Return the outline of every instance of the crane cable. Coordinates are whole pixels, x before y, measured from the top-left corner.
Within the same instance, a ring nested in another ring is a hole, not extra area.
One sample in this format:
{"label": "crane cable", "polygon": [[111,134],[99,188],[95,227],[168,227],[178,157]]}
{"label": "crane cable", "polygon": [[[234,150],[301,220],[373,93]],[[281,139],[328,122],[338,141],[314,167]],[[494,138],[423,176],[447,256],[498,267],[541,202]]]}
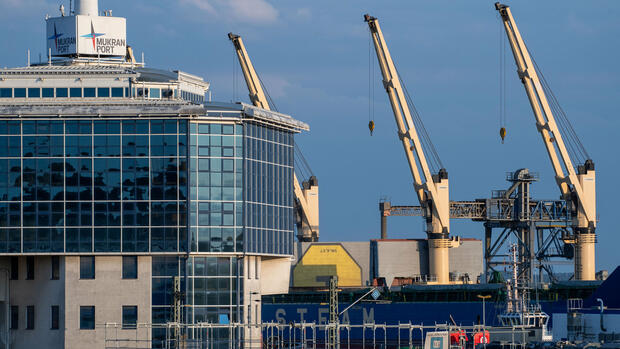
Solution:
{"label": "crane cable", "polygon": [[314,174],[309,164],[305,158],[296,142],[294,146],[295,155],[294,160],[295,158],[295,168],[299,173],[301,178],[309,178],[315,175]]}
{"label": "crane cable", "polygon": [[[574,167],[575,163],[585,163],[586,160],[591,159],[588,153],[573,127],[566,114],[538,65],[531,52],[526,46],[525,48],[529,53],[535,69],[539,77],[540,82],[547,99],[549,106],[557,122],[556,124],[564,139],[569,156],[576,161],[572,161]],[[503,29],[503,21],[499,21],[500,25],[500,85],[500,135],[503,144],[506,133],[506,121],[507,117],[506,96],[506,37],[502,35]],[[555,135],[553,135],[552,141],[555,141]]]}
{"label": "crane cable", "polygon": [[368,55],[369,61],[369,65],[368,72],[369,70],[368,91],[369,95],[368,98],[369,102],[368,109],[368,116],[369,120],[368,125],[371,137],[373,134],[375,126],[374,119],[374,82],[373,84],[374,76],[374,66],[372,56],[372,39],[373,38],[369,37],[369,57]]}
{"label": "crane cable", "polygon": [[239,62],[236,56],[236,52],[234,51],[233,50],[232,63],[232,101],[234,104],[237,99],[237,92],[237,66]]}
{"label": "crane cable", "polygon": [[400,78],[400,74],[396,67],[396,73],[405,93],[407,104],[408,105],[412,115],[414,124],[420,137],[420,141],[425,155],[428,151],[429,166],[433,174],[437,174],[439,170],[445,168],[428,133],[419,113],[412,100],[404,81]]}
{"label": "crane cable", "polygon": [[546,95],[553,114],[556,118],[558,127],[565,139],[565,143],[568,145],[567,149],[571,158],[576,160],[578,163],[582,163],[591,158],[583,145],[566,114],[560,104],[543,74],[532,55],[531,55],[536,71],[540,77],[541,84]]}
{"label": "crane cable", "polygon": [[500,25],[499,30],[499,35],[500,39],[499,46],[499,122],[500,130],[499,132],[501,139],[503,145],[507,132],[506,133],[506,126],[507,113],[506,102],[506,38],[503,32],[503,21],[499,21]]}
{"label": "crane cable", "polygon": [[[437,174],[439,170],[444,168],[444,167],[423,123],[417,110],[414,105],[404,82],[401,78],[396,63],[393,62],[396,70],[394,79],[395,78],[399,80],[405,93],[406,102],[409,107],[413,120],[412,120],[420,137],[420,142],[423,149],[419,150],[425,154],[426,154],[428,150],[430,156],[427,161],[432,173]],[[385,52],[388,49],[382,47],[381,50]]]}
{"label": "crane cable", "polygon": [[279,112],[279,111],[274,101],[271,97],[268,91],[268,90],[263,82],[263,81],[258,73],[255,74],[258,76],[258,77],[260,85],[261,85],[266,96],[268,101],[267,101],[270,107],[273,111]]}
{"label": "crane cable", "polygon": [[[309,178],[314,175],[310,167],[297,143],[294,143],[294,167],[299,173],[301,178]],[[238,77],[238,59],[236,56],[235,50],[233,53],[233,101],[237,99]],[[259,74],[256,72],[260,84],[267,98],[267,102],[272,110],[276,112],[279,112],[278,108],[271,96],[265,84]]]}

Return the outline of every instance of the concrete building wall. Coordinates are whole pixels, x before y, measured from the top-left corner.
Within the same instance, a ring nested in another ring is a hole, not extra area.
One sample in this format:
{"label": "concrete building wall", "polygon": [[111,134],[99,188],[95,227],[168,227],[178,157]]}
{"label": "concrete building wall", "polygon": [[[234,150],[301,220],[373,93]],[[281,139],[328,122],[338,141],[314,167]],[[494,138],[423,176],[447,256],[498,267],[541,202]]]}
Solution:
{"label": "concrete building wall", "polygon": [[287,293],[289,292],[290,276],[289,271],[291,267],[291,257],[261,257],[260,279],[261,290],[260,288],[261,295],[267,295]]}
{"label": "concrete building wall", "polygon": [[[58,280],[51,280],[52,265],[50,256],[34,256],[34,280],[26,280],[27,272],[26,257],[21,255],[18,259],[19,279],[9,281],[11,306],[18,306],[19,312],[19,318],[18,329],[10,330],[10,338],[11,348],[17,349],[24,348],[38,348],[43,343],[50,348],[62,348],[64,344],[64,319],[63,315],[64,303],[64,293],[65,285],[63,275],[64,264],[61,256],[60,261],[60,274]],[[59,305],[59,329],[51,330],[51,305]],[[27,306],[34,306],[34,329],[26,329],[27,325],[26,313]],[[11,270],[10,257],[0,257],[0,269]],[[5,278],[3,274],[0,278],[0,287],[5,288]]]}
{"label": "concrete building wall", "polygon": [[[243,295],[244,313],[240,322],[248,324],[254,324],[259,323],[262,317],[261,306],[261,285],[262,279],[261,257],[248,255],[244,257],[243,285],[244,289]],[[261,348],[261,334],[259,326],[255,327],[246,328],[244,335],[248,342],[247,348]]]}
{"label": "concrete building wall", "polygon": [[[150,256],[138,256],[138,279],[122,279],[122,256],[97,256],[95,260],[95,280],[80,280],[80,257],[69,256],[65,258],[65,278],[67,286],[65,290],[66,307],[65,312],[66,325],[65,336],[66,348],[73,348],[104,347],[105,339],[104,323],[119,323],[118,335],[114,334],[114,338],[136,338],[136,330],[123,330],[119,328],[122,321],[122,305],[138,306],[138,323],[151,322],[151,303],[152,294],[151,287],[152,265]],[[80,330],[80,306],[95,306],[96,330]]]}
{"label": "concrete building wall", "polygon": [[[253,325],[261,323],[262,313],[261,295],[288,293],[290,280],[289,280],[291,265],[291,257],[275,257],[246,255],[243,260],[243,296],[244,312],[241,317],[240,322]],[[246,347],[255,348],[261,348],[262,345],[260,325],[255,327],[246,328],[244,335],[247,340]]]}

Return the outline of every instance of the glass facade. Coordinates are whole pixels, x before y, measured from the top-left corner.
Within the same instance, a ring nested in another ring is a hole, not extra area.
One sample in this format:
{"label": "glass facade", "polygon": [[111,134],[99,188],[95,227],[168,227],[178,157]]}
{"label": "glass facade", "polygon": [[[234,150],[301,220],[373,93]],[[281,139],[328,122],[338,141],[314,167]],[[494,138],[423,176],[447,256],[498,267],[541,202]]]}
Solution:
{"label": "glass facade", "polygon": [[114,253],[249,252],[271,254],[292,254],[293,236],[293,133],[252,123],[198,123],[175,119],[127,120],[81,120],[0,121],[0,253],[54,252],[59,253]]}
{"label": "glass facade", "polygon": [[191,234],[191,252],[243,252],[243,125],[226,124],[192,123],[190,127],[190,218],[189,222]]}
{"label": "glass facade", "polygon": [[181,252],[187,249],[187,121],[174,119],[132,120],[79,120],[0,121],[0,253],[30,253],[34,252],[81,253]]}
{"label": "glass facade", "polygon": [[[81,255],[80,278],[96,278],[93,254],[123,255],[123,278],[137,277],[137,254],[152,254],[152,323],[161,324],[172,319],[176,283],[182,295],[182,321],[188,323],[230,321],[243,321],[243,258],[246,254],[291,255],[293,251],[294,223],[293,202],[293,131],[243,120],[236,114],[228,120],[167,118],[88,118],[0,120],[0,254],[51,253]],[[94,321],[94,306],[83,306],[80,310],[81,328],[92,328]],[[108,93],[85,88],[81,91],[63,90],[62,95]],[[153,329],[154,341],[166,336],[164,331]],[[134,322],[133,308],[127,308],[127,322]]]}
{"label": "glass facade", "polygon": [[[181,317],[182,321],[186,323],[193,323],[206,322],[217,323],[222,315],[235,322],[241,320],[241,309],[243,297],[243,258],[235,256],[218,256],[190,255],[189,257],[169,256],[161,256],[153,257],[153,268],[152,323],[161,324],[172,321],[173,311],[175,279],[178,279],[178,289],[187,296],[181,301],[184,305]],[[154,339],[165,337],[165,330],[153,328]]]}
{"label": "glass facade", "polygon": [[293,133],[246,122],[245,153],[245,163],[246,213],[245,217],[246,237],[245,251],[250,252],[272,254],[293,254],[294,215],[293,210],[294,200],[293,195],[294,147]]}

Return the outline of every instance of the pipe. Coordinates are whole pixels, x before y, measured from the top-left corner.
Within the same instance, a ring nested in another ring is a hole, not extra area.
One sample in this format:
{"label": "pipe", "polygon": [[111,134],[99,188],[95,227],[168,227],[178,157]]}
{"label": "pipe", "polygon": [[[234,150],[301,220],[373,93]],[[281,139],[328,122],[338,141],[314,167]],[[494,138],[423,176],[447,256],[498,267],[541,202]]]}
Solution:
{"label": "pipe", "polygon": [[604,326],[603,314],[604,310],[604,306],[603,301],[601,298],[597,298],[597,302],[599,302],[600,312],[600,327],[601,331],[605,332],[607,331],[605,327]]}
{"label": "pipe", "polygon": [[389,201],[379,202],[380,217],[381,225],[381,239],[386,239],[388,238],[387,233],[387,217],[388,217],[390,213],[391,204]]}
{"label": "pipe", "polygon": [[97,16],[99,15],[98,6],[98,0],[76,0],[75,3],[75,14],[78,15],[93,16]]}

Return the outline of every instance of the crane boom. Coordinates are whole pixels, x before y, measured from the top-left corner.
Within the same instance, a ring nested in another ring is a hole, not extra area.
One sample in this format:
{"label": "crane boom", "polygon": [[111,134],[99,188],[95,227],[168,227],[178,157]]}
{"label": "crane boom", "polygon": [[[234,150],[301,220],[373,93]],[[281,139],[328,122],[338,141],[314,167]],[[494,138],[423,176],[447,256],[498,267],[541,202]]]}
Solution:
{"label": "crane boom", "polygon": [[431,275],[436,277],[439,284],[449,284],[449,248],[455,246],[454,241],[449,238],[450,214],[448,175],[446,169],[441,169],[437,175],[432,175],[407,102],[406,96],[377,19],[369,15],[365,15],[364,19],[368,23],[376,52],[379,64],[383,77],[383,84],[390,100],[398,131],[413,179],[413,186],[421,205],[425,207],[425,215],[427,219],[427,232],[429,239],[429,271]]}
{"label": "crane boom", "polygon": [[257,74],[244,46],[241,36],[230,33],[228,33],[229,38],[233,43],[249,92],[249,98],[253,105],[267,110],[271,110],[267,99]]}
{"label": "crane boom", "polygon": [[[295,197],[298,238],[301,241],[318,241],[319,235],[319,215],[318,180],[313,176],[307,181],[300,184],[295,173],[293,173],[294,193]],[[241,36],[229,32],[228,36],[233,44],[245,79],[249,92],[249,97],[254,106],[262,108],[267,110],[271,110],[267,97],[243,43]]]}
{"label": "crane boom", "polygon": [[535,66],[516,24],[509,7],[498,2],[495,6],[500,15],[516,62],[518,75],[522,82],[534,114],[537,128],[540,133],[555,174],[555,178],[560,190],[563,200],[575,201],[577,208],[577,214],[573,224],[573,229],[576,238],[575,269],[575,280],[595,280],[595,255],[596,199],[594,162],[588,158],[576,171],[563,139],[562,135],[556,123],[548,98],[542,85]]}

